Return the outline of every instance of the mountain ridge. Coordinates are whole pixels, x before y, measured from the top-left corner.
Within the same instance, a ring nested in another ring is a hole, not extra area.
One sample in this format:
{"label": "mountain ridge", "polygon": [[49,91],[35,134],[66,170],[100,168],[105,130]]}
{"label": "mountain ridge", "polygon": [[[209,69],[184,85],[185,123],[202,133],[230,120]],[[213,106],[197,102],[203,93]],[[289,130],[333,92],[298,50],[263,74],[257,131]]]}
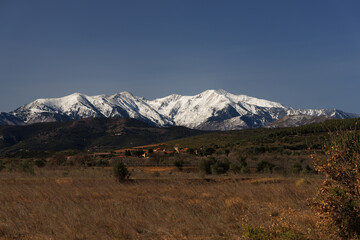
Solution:
{"label": "mountain ridge", "polygon": [[245,95],[235,95],[220,89],[221,90],[207,90],[193,96],[184,96],[177,94],[172,94],[168,96],[151,100],[136,96],[129,92],[125,91],[111,95],[102,95],[90,96],[79,93],[75,93],[59,98],[41,98],[20,107],[9,113],[0,113],[0,124],[17,125],[30,124],[40,122],[65,121],[76,120],[84,118],[110,118],[117,117],[138,119],[151,125],[159,127],[174,126],[182,126],[195,129],[208,130],[236,130],[255,127],[261,127],[266,126],[286,116],[301,115],[305,115],[314,117],[325,116],[338,119],[358,117],[358,114],[347,113],[340,110],[332,109],[296,109],[285,106],[279,103]]}

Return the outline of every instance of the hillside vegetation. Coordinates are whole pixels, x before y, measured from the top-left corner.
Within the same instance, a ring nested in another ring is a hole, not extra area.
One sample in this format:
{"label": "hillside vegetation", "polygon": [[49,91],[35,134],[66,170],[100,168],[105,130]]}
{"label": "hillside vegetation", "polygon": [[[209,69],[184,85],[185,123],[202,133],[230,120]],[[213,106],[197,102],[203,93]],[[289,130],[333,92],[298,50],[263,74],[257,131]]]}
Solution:
{"label": "hillside vegetation", "polygon": [[182,127],[173,127],[161,128],[153,127],[143,122],[134,119],[116,118],[106,119],[108,118],[90,118],[69,122],[62,122],[40,123],[23,126],[0,126],[0,153],[22,151],[32,152],[41,151],[59,151],[72,149],[81,150],[99,151],[111,149],[156,143],[203,133],[203,132]]}

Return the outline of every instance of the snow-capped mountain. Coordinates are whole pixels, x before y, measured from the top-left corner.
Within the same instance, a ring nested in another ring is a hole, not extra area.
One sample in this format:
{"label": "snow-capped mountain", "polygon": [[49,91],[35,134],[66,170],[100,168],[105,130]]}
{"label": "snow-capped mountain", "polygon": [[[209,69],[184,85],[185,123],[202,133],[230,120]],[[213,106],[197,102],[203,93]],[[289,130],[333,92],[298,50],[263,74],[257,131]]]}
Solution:
{"label": "snow-capped mountain", "polygon": [[[61,121],[75,120],[83,118],[94,117],[118,117],[133,118],[141,120],[155,126],[182,126],[199,129],[210,130],[231,130],[266,126],[277,120],[289,115],[324,116],[341,119],[357,117],[358,115],[343,112],[339,110],[323,109],[295,109],[283,106],[279,103],[242,95],[235,95],[222,90],[208,90],[194,96],[183,96],[174,94],[166,97],[152,100],[148,100],[142,97],[135,96],[128,92],[123,92],[108,96],[104,95],[92,96],[76,93],[64,97],[58,98],[39,99],[25,105],[6,115],[4,114],[0,115],[0,124],[29,124],[38,122]],[[6,121],[1,119],[9,119]]]}
{"label": "snow-capped mountain", "polygon": [[1,112],[0,115],[0,125],[24,125],[24,122],[20,119],[12,115],[12,114]]}
{"label": "snow-capped mountain", "polygon": [[11,114],[19,118],[27,124],[39,122],[61,121],[74,120],[91,117],[107,117],[105,118],[116,117],[133,118],[141,120],[157,126],[167,126],[169,121],[173,126],[173,123],[166,118],[155,111],[152,107],[147,104],[146,100],[140,97],[133,96],[131,93],[126,92],[122,92],[111,96],[102,95],[94,96],[89,96],[79,93],[75,93],[65,97],[57,98],[39,99],[23,106],[10,113]]}

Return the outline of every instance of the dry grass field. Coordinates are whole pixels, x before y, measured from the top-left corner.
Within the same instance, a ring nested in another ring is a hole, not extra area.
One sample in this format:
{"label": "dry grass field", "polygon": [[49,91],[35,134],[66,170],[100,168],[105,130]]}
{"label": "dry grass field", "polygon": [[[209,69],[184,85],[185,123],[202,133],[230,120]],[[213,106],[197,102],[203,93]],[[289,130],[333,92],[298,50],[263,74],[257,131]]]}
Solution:
{"label": "dry grass field", "polygon": [[35,176],[11,172],[0,172],[0,239],[128,239],[260,239],[255,230],[262,232],[281,232],[278,239],[317,239],[321,238],[316,229],[316,218],[308,206],[308,199],[313,197],[322,179],[311,177],[306,179],[278,177],[265,177],[254,175],[215,176],[207,180],[193,172],[184,173],[171,169],[162,169],[159,177],[148,171],[134,170],[131,181],[124,183],[117,183],[111,174],[111,169],[58,170],[38,169]]}

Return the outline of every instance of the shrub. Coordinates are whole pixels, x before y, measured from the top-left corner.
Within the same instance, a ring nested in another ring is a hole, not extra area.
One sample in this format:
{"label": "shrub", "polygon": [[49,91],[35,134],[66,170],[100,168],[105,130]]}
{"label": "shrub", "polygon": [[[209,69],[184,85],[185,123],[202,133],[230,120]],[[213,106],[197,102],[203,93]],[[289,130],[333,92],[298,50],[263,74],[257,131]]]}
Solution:
{"label": "shrub", "polygon": [[273,167],[272,170],[273,173],[281,174],[285,174],[285,169],[282,167],[277,165]]}
{"label": "shrub", "polygon": [[23,172],[25,173],[32,174],[36,174],[34,173],[33,162],[30,160],[23,160],[19,163],[18,167],[18,170]]}
{"label": "shrub", "polygon": [[246,226],[244,227],[243,238],[241,239],[250,240],[266,240],[274,239],[285,240],[305,240],[306,238],[300,233],[295,230],[285,227],[254,227]]}
{"label": "shrub", "polygon": [[225,153],[227,157],[230,153],[230,150],[229,149],[225,149]]}
{"label": "shrub", "polygon": [[213,152],[214,154],[216,150],[214,148],[208,147],[210,148],[206,148],[203,154],[204,156],[208,156],[213,154]]}
{"label": "shrub", "polygon": [[217,161],[212,157],[210,157],[206,159],[202,159],[200,162],[199,167],[200,172],[202,172],[206,174],[221,174],[225,173],[229,170],[230,166],[230,164],[228,160],[227,159],[223,161]]}
{"label": "shrub", "polygon": [[257,171],[260,172],[268,173],[272,173],[272,171],[275,166],[275,165],[266,161],[260,161],[262,162],[258,163],[257,167]]}
{"label": "shrub", "polygon": [[240,173],[241,171],[241,169],[242,167],[234,163],[231,163],[230,166],[230,170],[234,173]]}
{"label": "shrub", "polygon": [[311,183],[307,180],[303,178],[301,178],[297,180],[295,184],[296,184],[297,187],[310,184]]}
{"label": "shrub", "polygon": [[243,173],[250,173],[250,169],[248,167],[244,166],[242,166],[240,172]]}
{"label": "shrub", "polygon": [[225,161],[217,161],[213,164],[211,166],[211,173],[216,174],[222,174],[226,173],[229,169],[230,164],[228,160],[223,160]]}
{"label": "shrub", "polygon": [[120,182],[124,182],[125,181],[129,178],[131,174],[128,170],[126,166],[121,162],[118,162],[118,163],[114,165],[113,170],[114,175],[116,179]]}
{"label": "shrub", "polygon": [[199,164],[199,171],[204,173],[207,174],[211,174],[211,164],[212,166],[215,162],[215,159],[213,158],[209,158],[205,159],[202,159]]}
{"label": "shrub", "polygon": [[182,171],[182,169],[184,165],[184,161],[182,160],[175,160],[174,162],[174,166],[178,168],[178,170]]}
{"label": "shrub", "polygon": [[141,157],[145,152],[141,150],[137,150],[132,153],[132,154],[136,156]]}
{"label": "shrub", "polygon": [[0,171],[2,171],[5,167],[5,166],[2,160],[0,158]]}
{"label": "shrub", "polygon": [[97,160],[95,163],[95,166],[102,167],[110,166],[109,165],[109,161],[108,160],[100,159],[101,160]]}
{"label": "shrub", "polygon": [[49,162],[53,165],[59,166],[61,165],[65,165],[67,160],[67,158],[62,154],[56,154],[51,157]]}
{"label": "shrub", "polygon": [[38,166],[36,167],[41,168],[45,166],[46,164],[46,163],[45,159],[41,158],[42,159],[36,159],[34,162],[35,166]]}
{"label": "shrub", "polygon": [[189,148],[187,151],[187,153],[194,155],[195,155],[195,150],[193,148]]}
{"label": "shrub", "polygon": [[294,163],[291,167],[291,171],[296,174],[299,174],[302,170],[303,169],[301,165],[302,164],[295,162],[297,163]]}
{"label": "shrub", "polygon": [[91,156],[89,154],[83,153],[78,153],[78,154],[71,156],[71,162],[67,162],[67,164],[72,165],[85,166],[89,166],[91,161]]}
{"label": "shrub", "polygon": [[349,239],[360,235],[360,145],[360,136],[358,132],[354,131],[348,132],[341,132],[331,135],[331,143],[324,147],[325,157],[317,155],[313,155],[315,169],[319,172],[325,174],[326,178],[313,200],[313,208],[321,219],[320,223],[326,231],[330,231],[335,235],[343,239]]}
{"label": "shrub", "polygon": [[304,169],[303,167],[302,173],[307,174],[316,174],[317,172],[308,165],[306,165]]}
{"label": "shrub", "polygon": [[247,166],[246,157],[242,157],[237,160],[239,161],[241,166],[245,166],[246,167]]}

